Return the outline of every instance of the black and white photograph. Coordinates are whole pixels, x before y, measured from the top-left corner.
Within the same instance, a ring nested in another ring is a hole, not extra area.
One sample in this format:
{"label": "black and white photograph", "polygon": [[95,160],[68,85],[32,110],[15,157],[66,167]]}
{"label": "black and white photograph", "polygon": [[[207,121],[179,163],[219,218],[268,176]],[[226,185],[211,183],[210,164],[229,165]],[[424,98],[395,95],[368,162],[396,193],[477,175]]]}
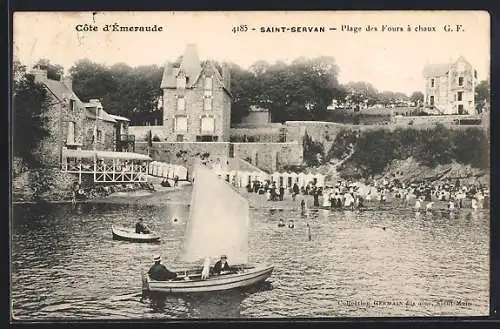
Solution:
{"label": "black and white photograph", "polygon": [[309,319],[489,316],[490,304],[490,15],[482,11],[126,11],[50,12],[13,12],[11,109],[10,321],[232,319]]}

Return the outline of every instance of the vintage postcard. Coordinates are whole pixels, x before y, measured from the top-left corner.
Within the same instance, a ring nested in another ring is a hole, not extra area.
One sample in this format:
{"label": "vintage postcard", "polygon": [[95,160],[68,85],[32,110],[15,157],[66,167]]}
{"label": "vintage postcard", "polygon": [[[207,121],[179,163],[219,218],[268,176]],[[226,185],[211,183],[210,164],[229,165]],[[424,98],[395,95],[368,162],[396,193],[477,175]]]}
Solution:
{"label": "vintage postcard", "polygon": [[366,11],[284,12],[15,12],[13,16],[12,117],[11,319],[15,320],[174,319],[238,318],[255,319],[469,316],[485,316],[490,314],[490,15],[483,11]]}

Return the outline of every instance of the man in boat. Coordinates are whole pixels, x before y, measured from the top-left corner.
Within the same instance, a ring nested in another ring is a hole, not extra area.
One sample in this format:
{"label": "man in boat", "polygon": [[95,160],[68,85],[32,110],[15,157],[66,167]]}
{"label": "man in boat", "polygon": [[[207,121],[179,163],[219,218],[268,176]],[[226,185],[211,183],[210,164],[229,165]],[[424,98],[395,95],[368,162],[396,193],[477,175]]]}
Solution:
{"label": "man in boat", "polygon": [[227,262],[227,257],[226,255],[222,255],[220,260],[216,262],[213,268],[212,273],[216,275],[229,273],[230,272],[232,271],[228,263]]}
{"label": "man in boat", "polygon": [[148,272],[148,276],[149,275],[151,279],[158,281],[164,281],[174,279],[177,277],[177,274],[168,270],[162,263],[161,265],[161,255],[160,257],[159,255],[154,257],[154,263]]}
{"label": "man in boat", "polygon": [[136,224],[136,233],[138,234],[142,233],[145,234],[149,234],[150,232],[150,231],[147,226],[143,223],[143,219],[141,218],[139,218],[139,220]]}

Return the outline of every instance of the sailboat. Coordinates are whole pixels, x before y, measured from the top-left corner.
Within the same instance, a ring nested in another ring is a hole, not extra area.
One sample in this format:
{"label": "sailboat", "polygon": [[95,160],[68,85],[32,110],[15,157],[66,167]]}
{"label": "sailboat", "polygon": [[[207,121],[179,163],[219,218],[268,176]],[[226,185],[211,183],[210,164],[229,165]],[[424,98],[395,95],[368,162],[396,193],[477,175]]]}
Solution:
{"label": "sailboat", "polygon": [[[248,264],[248,242],[249,208],[248,201],[224,181],[211,169],[203,165],[197,165],[195,169],[192,196],[189,216],[180,260],[186,263],[197,263],[199,266],[176,270],[177,278],[169,281],[160,281],[152,280],[147,274],[143,274],[143,291],[170,293],[185,293],[218,291],[246,287],[266,280],[271,274],[274,268],[270,265]],[[228,261],[232,264],[230,273],[217,275],[202,279],[202,262],[208,258],[213,261],[224,254],[228,256]]]}

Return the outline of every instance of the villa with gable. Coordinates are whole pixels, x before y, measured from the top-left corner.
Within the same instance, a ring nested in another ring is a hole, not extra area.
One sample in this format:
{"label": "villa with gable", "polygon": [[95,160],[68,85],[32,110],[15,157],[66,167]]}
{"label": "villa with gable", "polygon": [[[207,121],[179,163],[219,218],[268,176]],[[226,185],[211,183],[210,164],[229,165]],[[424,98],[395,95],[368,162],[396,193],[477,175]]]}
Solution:
{"label": "villa with gable", "polygon": [[[304,134],[304,128],[295,126],[286,127],[279,123],[271,123],[268,119],[268,110],[260,110],[267,118],[254,118],[243,124],[231,126],[231,103],[232,99],[230,73],[229,67],[224,63],[220,68],[211,60],[200,61],[195,44],[187,44],[180,63],[166,63],[160,87],[163,92],[162,102],[163,108],[163,124],[159,126],[130,126],[130,132],[135,135],[135,147],[138,152],[151,155],[154,160],[166,163],[183,165],[189,168],[195,158],[199,158],[219,164],[229,170],[257,170],[261,169],[271,172],[288,165],[301,165],[303,159],[302,138]],[[154,139],[149,146],[147,139],[150,134]],[[254,108],[249,112],[253,114]]]}
{"label": "villa with gable", "polygon": [[423,74],[425,81],[425,93],[424,98],[425,106],[441,114],[476,114],[475,101],[475,87],[477,83],[477,72],[467,60],[463,57],[459,57],[456,61],[443,64],[429,64],[424,67]]}

